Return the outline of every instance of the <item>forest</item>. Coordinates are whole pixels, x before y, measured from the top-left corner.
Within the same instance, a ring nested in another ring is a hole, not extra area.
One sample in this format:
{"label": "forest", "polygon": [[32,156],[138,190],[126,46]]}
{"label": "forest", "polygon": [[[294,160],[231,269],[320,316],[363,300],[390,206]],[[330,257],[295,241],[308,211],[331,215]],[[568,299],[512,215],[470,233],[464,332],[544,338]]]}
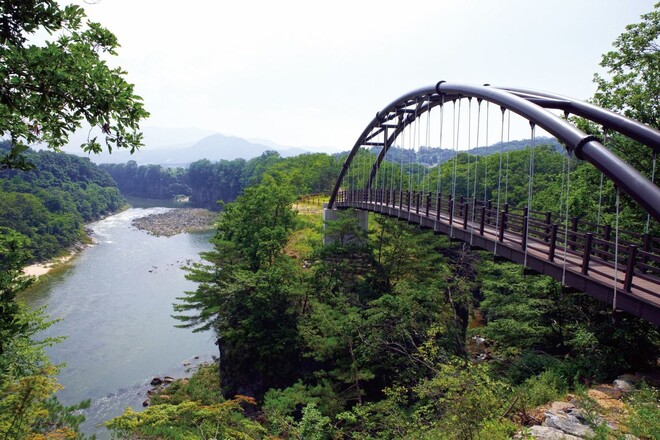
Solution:
{"label": "forest", "polygon": [[[115,182],[110,175],[98,168],[87,158],[41,150],[28,152],[25,157],[33,165],[29,171],[19,170],[5,170],[0,173],[0,227],[5,231],[9,229],[26,237],[27,243],[24,248],[31,256],[30,261],[42,261],[58,255],[73,245],[86,239],[84,224],[119,210],[125,203]],[[8,151],[8,141],[0,144],[0,153]]]}
{"label": "forest", "polygon": [[[624,372],[653,370],[660,351],[660,336],[655,326],[638,319],[613,313],[610,306],[596,301],[585,294],[568,291],[547,276],[527,275],[520,266],[494,261],[491,256],[409,224],[374,214],[369,231],[362,231],[349,211],[326,226],[326,232],[358,239],[322,247],[319,213],[310,215],[296,209],[296,187],[274,165],[232,203],[225,205],[213,242],[216,249],[203,255],[204,263],[190,267],[188,277],[199,283],[196,291],[187,292],[174,307],[183,327],[215,330],[220,362],[200,371],[188,384],[176,384],[142,413],[130,411],[106,424],[121,437],[180,438],[191,435],[255,438],[349,438],[372,439],[411,438],[508,439],[529,421],[534,408],[571,391],[587,402],[587,384],[607,382]],[[561,165],[568,160],[551,146],[537,146],[534,151],[538,209],[551,209],[559,198]],[[591,218],[600,196],[589,188],[590,165],[576,162],[572,164],[576,187],[572,209],[581,216]],[[630,422],[644,439],[657,435],[657,424],[645,417],[659,414],[645,412],[658,394],[644,387],[645,398]],[[527,178],[530,149],[506,153],[511,167],[510,179],[517,186]],[[509,201],[524,206],[527,195],[510,192]],[[457,167],[461,175],[476,158],[464,156]],[[423,182],[423,167],[403,168],[407,178],[420,169],[417,181]],[[604,221],[611,221],[612,200],[602,207]],[[453,168],[442,168],[441,178],[449,182]],[[638,216],[629,209],[623,217],[633,224]],[[498,164],[498,154],[484,159]],[[608,431],[595,423],[594,430]],[[476,341],[487,341],[487,348]]]}
{"label": "forest", "polygon": [[134,160],[124,164],[102,164],[98,166],[111,175],[124,195],[158,199],[170,199],[174,197],[189,197],[189,203],[193,206],[216,210],[220,210],[222,205],[217,202],[230,203],[240,194],[243,189],[258,181],[267,169],[272,173],[287,173],[298,194],[309,194],[327,191],[331,186],[343,162],[343,157],[324,154],[307,154],[294,158],[283,158],[275,151],[269,151],[251,160],[238,159],[229,161],[225,160],[215,162],[205,159],[193,162],[188,168],[168,168],[157,165],[138,165]]}

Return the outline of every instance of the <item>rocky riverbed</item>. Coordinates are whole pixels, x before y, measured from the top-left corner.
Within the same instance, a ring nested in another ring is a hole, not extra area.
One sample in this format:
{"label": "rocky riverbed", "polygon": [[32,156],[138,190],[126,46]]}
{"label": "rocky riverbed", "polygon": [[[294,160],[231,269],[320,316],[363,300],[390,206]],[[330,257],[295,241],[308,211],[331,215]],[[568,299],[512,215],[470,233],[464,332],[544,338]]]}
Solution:
{"label": "rocky riverbed", "polygon": [[209,210],[198,208],[177,208],[158,214],[153,214],[133,220],[132,225],[138,229],[147,231],[149,233],[158,236],[171,236],[186,232],[193,232],[207,230],[212,228],[216,218],[217,214]]}

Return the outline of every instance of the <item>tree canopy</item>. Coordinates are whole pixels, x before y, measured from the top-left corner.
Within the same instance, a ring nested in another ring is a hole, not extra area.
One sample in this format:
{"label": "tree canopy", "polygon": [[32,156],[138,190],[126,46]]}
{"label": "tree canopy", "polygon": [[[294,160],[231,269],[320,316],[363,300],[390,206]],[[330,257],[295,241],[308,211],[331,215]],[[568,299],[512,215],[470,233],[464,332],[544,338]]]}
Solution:
{"label": "tree canopy", "polygon": [[[0,168],[26,168],[30,166],[22,154],[30,144],[44,144],[55,151],[66,143],[71,132],[81,127],[83,122],[100,131],[101,135],[90,135],[82,147],[84,151],[97,153],[103,150],[102,139],[108,152],[115,148],[126,148],[133,152],[141,146],[142,134],[138,132],[140,120],[148,116],[140,97],[134,93],[134,86],[125,80],[125,73],[120,67],[110,67],[106,61],[107,55],[116,55],[119,44],[115,36],[99,24],[88,20],[82,8],[74,5],[62,6],[55,0],[12,0],[0,2],[0,132],[12,142],[12,150],[0,156]],[[41,33],[47,33],[50,38],[38,43]]]}
{"label": "tree canopy", "polygon": [[656,128],[660,127],[660,3],[656,3],[654,10],[641,16],[642,22],[628,25],[625,32],[618,37],[613,44],[615,49],[604,54],[600,64],[608,73],[607,78],[596,73],[594,80],[599,88],[593,99],[601,106],[622,112],[627,116]]}

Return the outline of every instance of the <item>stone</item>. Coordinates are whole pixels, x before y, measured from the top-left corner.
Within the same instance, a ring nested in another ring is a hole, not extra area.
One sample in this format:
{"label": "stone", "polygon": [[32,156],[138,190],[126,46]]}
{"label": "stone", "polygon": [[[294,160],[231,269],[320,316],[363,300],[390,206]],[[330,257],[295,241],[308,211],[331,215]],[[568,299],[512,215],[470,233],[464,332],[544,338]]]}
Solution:
{"label": "stone", "polygon": [[614,386],[618,389],[625,393],[627,393],[634,390],[635,388],[634,383],[628,380],[618,379],[614,380]]}
{"label": "stone", "polygon": [[155,377],[151,380],[150,385],[153,386],[157,386],[162,384],[163,382],[163,380],[159,377]]}
{"label": "stone", "polygon": [[143,401],[143,404],[142,402],[143,407],[146,407],[150,405],[150,401],[151,400],[147,399]]}
{"label": "stone", "polygon": [[571,403],[562,401],[556,401],[551,404],[551,410],[554,411],[562,411],[566,412],[575,408],[575,405]]}
{"label": "stone", "polygon": [[529,428],[529,432],[532,438],[539,440],[581,440],[580,437],[572,436],[574,435],[567,434],[560,430],[555,428],[544,426],[540,426],[536,425]]}
{"label": "stone", "polygon": [[641,379],[642,378],[638,375],[626,374],[624,374],[617,377],[618,380],[622,380],[627,381],[632,383],[636,383],[640,381]]}
{"label": "stone", "polygon": [[174,378],[170,376],[166,376],[163,378],[163,382],[168,383],[172,383],[174,380]]}
{"label": "stone", "polygon": [[549,427],[555,428],[571,435],[584,438],[588,436],[593,436],[593,430],[588,426],[582,424],[578,418],[572,415],[560,412],[546,411],[546,418],[542,425]]}

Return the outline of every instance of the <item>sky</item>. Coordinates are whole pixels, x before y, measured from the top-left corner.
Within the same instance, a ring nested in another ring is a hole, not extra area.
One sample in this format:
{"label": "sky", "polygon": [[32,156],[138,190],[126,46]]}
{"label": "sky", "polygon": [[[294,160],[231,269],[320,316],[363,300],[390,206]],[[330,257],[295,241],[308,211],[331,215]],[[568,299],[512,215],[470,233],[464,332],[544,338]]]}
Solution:
{"label": "sky", "polygon": [[330,152],[348,150],[378,110],[405,93],[443,80],[456,83],[512,86],[549,91],[585,100],[594,94],[593,74],[603,70],[597,65],[627,24],[640,22],[640,15],[652,11],[655,0],[442,0],[428,1],[350,0],[317,1],[197,0],[76,0],[92,20],[100,22],[117,36],[122,47],[109,64],[122,66],[152,116],[141,125],[148,127],[201,129],[248,138],[267,139],[281,145]]}

